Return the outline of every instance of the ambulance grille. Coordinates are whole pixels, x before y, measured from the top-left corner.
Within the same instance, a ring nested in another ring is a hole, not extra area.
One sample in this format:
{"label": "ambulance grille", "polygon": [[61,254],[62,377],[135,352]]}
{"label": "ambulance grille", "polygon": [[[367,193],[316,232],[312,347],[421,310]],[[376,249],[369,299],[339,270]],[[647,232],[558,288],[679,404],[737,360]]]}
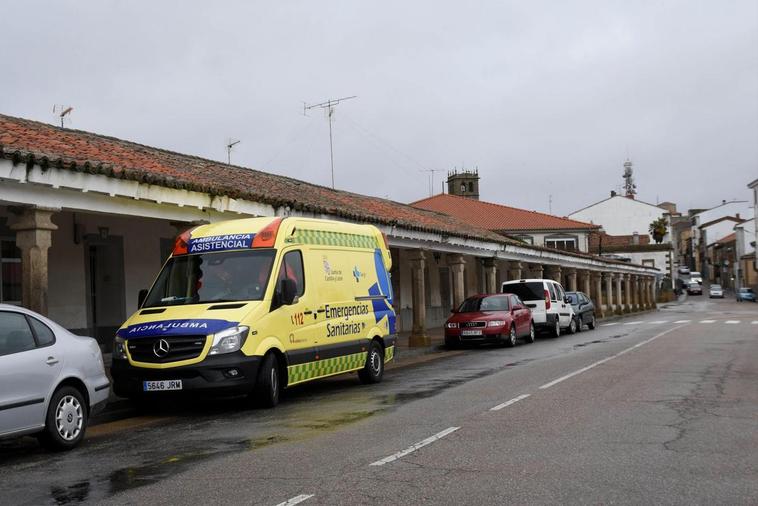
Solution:
{"label": "ambulance grille", "polygon": [[[180,361],[196,358],[201,354],[205,344],[206,336],[198,335],[192,336],[170,336],[162,337],[158,336],[154,337],[141,338],[128,341],[128,349],[131,356],[132,360],[139,362],[154,363],[164,363]],[[160,340],[165,340],[168,344],[169,351],[165,354],[159,349],[160,356],[156,355],[154,350],[160,347],[157,345]]]}

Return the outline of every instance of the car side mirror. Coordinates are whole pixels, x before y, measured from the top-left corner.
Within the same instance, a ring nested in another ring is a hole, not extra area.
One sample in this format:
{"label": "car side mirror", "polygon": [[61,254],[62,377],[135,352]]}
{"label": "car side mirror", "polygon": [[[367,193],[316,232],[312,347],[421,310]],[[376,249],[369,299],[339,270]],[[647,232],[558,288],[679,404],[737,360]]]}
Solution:
{"label": "car side mirror", "polygon": [[571,300],[569,296],[564,296],[563,300],[565,303],[569,303],[570,305],[571,301]]}
{"label": "car side mirror", "polygon": [[291,305],[297,302],[297,287],[295,281],[291,279],[287,278],[280,280],[279,285],[279,302],[283,305]]}
{"label": "car side mirror", "polygon": [[140,289],[138,293],[138,299],[137,308],[141,308],[146,298],[148,293],[148,289]]}

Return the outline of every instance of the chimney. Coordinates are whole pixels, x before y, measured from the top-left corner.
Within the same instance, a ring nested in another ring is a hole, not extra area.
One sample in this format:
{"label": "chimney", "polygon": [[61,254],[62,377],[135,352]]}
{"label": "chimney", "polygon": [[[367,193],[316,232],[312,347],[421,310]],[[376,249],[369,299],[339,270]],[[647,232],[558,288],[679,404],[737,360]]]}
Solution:
{"label": "chimney", "polygon": [[632,244],[634,245],[638,245],[640,244],[640,240],[639,233],[635,231],[632,236]]}
{"label": "chimney", "polygon": [[617,195],[615,190],[611,190],[610,194],[611,198],[616,196]]}

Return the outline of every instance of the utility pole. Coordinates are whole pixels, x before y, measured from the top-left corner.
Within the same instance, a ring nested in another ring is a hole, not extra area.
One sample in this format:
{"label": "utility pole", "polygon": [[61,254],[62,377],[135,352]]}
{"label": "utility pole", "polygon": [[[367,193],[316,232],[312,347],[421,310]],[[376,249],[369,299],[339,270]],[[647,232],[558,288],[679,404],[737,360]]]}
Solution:
{"label": "utility pole", "polygon": [[227,144],[228,165],[231,165],[231,152],[233,147],[237,144],[241,142],[241,140],[234,140],[236,139],[229,138]]}
{"label": "utility pole", "polygon": [[347,97],[343,97],[338,99],[330,99],[325,102],[311,105],[303,104],[304,109],[303,110],[304,115],[307,115],[306,112],[311,109],[316,108],[320,108],[325,109],[328,117],[329,125],[330,158],[331,164],[331,172],[332,188],[335,189],[334,174],[333,141],[332,124],[332,119],[334,112],[334,107],[343,101],[357,98],[357,96],[351,96]]}

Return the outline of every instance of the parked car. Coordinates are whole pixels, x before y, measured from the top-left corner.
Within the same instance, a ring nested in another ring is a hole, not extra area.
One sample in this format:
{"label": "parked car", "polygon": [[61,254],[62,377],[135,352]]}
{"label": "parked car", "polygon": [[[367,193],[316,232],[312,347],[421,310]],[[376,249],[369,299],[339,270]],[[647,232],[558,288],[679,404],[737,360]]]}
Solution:
{"label": "parked car", "polygon": [[690,274],[690,282],[698,282],[701,286],[703,282],[701,273],[696,271],[691,271]]}
{"label": "parked car", "polygon": [[750,288],[739,288],[736,293],[736,298],[737,302],[745,301],[756,302],[756,295],[754,291]]}
{"label": "parked car", "polygon": [[679,266],[678,269],[678,273],[684,275],[689,275],[690,273],[690,271],[688,267],[684,266]]}
{"label": "parked car", "polygon": [[52,450],[69,450],[81,442],[85,433],[89,417],[104,407],[108,398],[110,384],[105,372],[101,351],[96,340],[75,335],[43,316],[19,307],[0,304],[0,438],[35,434],[43,445]]}
{"label": "parked car", "polygon": [[688,296],[689,295],[702,295],[702,288],[700,284],[696,282],[692,281],[688,284],[687,289]]}
{"label": "parked car", "polygon": [[724,296],[722,287],[718,284],[711,284],[709,288],[709,298],[723,298]]}
{"label": "parked car", "polygon": [[595,308],[593,303],[589,296],[582,292],[567,292],[566,295],[569,299],[575,314],[576,326],[576,331],[578,332],[582,330],[582,326],[586,324],[590,330],[596,328]]}
{"label": "parked car", "polygon": [[510,346],[515,346],[519,338],[524,338],[529,344],[535,341],[535,329],[531,311],[515,294],[477,295],[466,299],[447,321],[445,325],[445,344],[450,347],[455,347],[462,343],[498,342]]}
{"label": "parked car", "polygon": [[547,279],[524,279],[504,282],[501,289],[502,293],[511,293],[519,297],[532,312],[532,319],[537,329],[549,332],[552,336],[557,337],[565,330],[572,334],[576,332],[576,324],[573,309],[566,296],[563,287],[557,282]]}

